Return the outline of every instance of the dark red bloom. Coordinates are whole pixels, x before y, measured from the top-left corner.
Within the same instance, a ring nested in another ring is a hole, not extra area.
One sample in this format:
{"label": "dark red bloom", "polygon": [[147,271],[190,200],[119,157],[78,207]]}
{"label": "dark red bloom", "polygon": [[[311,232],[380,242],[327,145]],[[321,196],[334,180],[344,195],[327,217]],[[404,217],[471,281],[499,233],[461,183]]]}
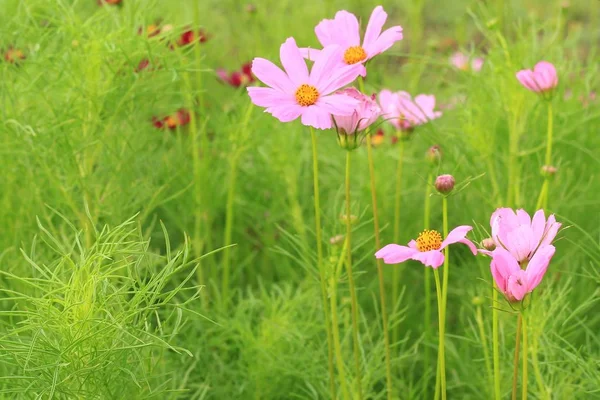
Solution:
{"label": "dark red bloom", "polygon": [[106,4],[109,5],[119,5],[121,4],[123,0],[97,0],[98,5],[102,6]]}
{"label": "dark red bloom", "polygon": [[179,37],[176,42],[177,46],[181,47],[186,46],[192,44],[196,42],[202,43],[206,42],[209,38],[208,33],[203,29],[199,29],[197,32],[192,29],[188,29],[182,33]]}
{"label": "dark red bloom", "polygon": [[148,59],[142,59],[134,71],[137,73],[138,73],[146,69],[150,66],[150,60]]}
{"label": "dark red bloom", "polygon": [[245,63],[240,71],[234,71],[229,73],[223,69],[217,69],[216,73],[220,80],[226,83],[235,88],[244,87],[251,83],[253,83],[255,80],[251,70],[251,63]]}
{"label": "dark red bloom", "polygon": [[152,122],[155,127],[159,129],[166,129],[173,130],[179,127],[185,126],[189,123],[191,119],[191,115],[189,111],[185,109],[181,108],[174,113],[161,119],[154,117],[152,118]]}
{"label": "dark red bloom", "polygon": [[4,60],[12,64],[18,63],[20,61],[25,59],[26,57],[24,53],[19,49],[15,49],[15,48],[11,46],[4,53]]}

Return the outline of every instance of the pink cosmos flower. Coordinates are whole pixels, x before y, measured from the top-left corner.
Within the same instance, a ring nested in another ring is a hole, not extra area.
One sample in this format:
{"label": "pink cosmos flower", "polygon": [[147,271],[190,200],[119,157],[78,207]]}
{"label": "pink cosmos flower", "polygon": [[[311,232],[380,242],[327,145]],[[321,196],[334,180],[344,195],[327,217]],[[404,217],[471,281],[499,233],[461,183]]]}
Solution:
{"label": "pink cosmos flower", "polygon": [[533,70],[522,70],[517,73],[516,76],[520,83],[529,90],[538,93],[542,93],[549,92],[558,85],[558,79],[557,72],[553,64],[545,61],[540,61],[535,66]]}
{"label": "pink cosmos flower", "polygon": [[403,246],[395,244],[391,244],[387,245],[375,253],[376,258],[383,259],[386,264],[394,264],[403,262],[409,259],[413,259],[433,268],[437,268],[443,264],[444,260],[444,255],[442,250],[450,244],[459,243],[466,244],[474,255],[478,254],[474,244],[466,238],[467,233],[473,229],[471,226],[459,226],[449,232],[447,237],[443,241],[440,233],[434,230],[425,230],[419,235],[417,239],[409,242],[408,246]]}
{"label": "pink cosmos flower", "polygon": [[358,103],[352,115],[346,116],[338,116],[334,115],[334,120],[338,130],[346,134],[356,134],[356,133],[364,130],[375,122],[381,114],[381,109],[375,100],[374,96],[368,96],[353,88],[347,88],[337,92],[339,94],[350,97],[357,100]]}
{"label": "pink cosmos flower", "polygon": [[[322,46],[326,47],[334,44],[340,46],[343,50],[338,59],[340,63],[348,65],[361,64],[361,75],[366,77],[366,68],[362,64],[388,49],[396,42],[403,39],[402,26],[394,26],[382,32],[382,28],[387,19],[387,15],[382,6],[377,6],[372,12],[361,45],[359,21],[355,15],[343,10],[337,12],[334,19],[324,19],[316,26],[315,31],[317,37]],[[304,56],[312,60],[316,59],[322,50],[308,49],[302,49]]]}
{"label": "pink cosmos flower", "polygon": [[265,107],[267,112],[271,114],[282,122],[289,122],[301,117],[301,122],[305,125],[314,127],[318,129],[328,129],[332,127],[332,115],[341,116],[351,116],[357,107],[358,101],[350,96],[332,93],[357,79],[361,69],[360,65],[340,66],[337,61],[343,50],[338,46],[327,46],[317,57],[310,73],[294,39],[289,37],[280,49],[280,58],[285,72],[268,60],[261,58],[255,58],[252,65],[252,71],[255,76],[270,87],[251,87],[247,89],[253,103],[261,107]]}
{"label": "pink cosmos flower", "polygon": [[379,95],[379,99],[383,112],[383,117],[387,120],[399,130],[410,130],[416,126],[424,124],[431,120],[441,117],[442,112],[434,110],[436,101],[434,95],[419,94],[413,100],[409,93],[402,91],[394,93],[388,90],[382,90]]}
{"label": "pink cosmos flower", "polygon": [[522,301],[526,294],[532,292],[540,283],[546,272],[551,259],[555,251],[555,247],[551,245],[547,245],[536,252],[527,265],[526,269],[522,269],[520,264],[511,253],[502,247],[498,247],[492,252],[491,271],[493,277],[498,287],[504,294],[509,301],[514,302]]}
{"label": "pink cosmos flower", "polygon": [[484,58],[475,58],[471,60],[469,56],[461,52],[457,52],[452,55],[450,60],[452,65],[461,70],[466,71],[471,70],[474,72],[479,72],[482,68],[484,62]]}
{"label": "pink cosmos flower", "polygon": [[[492,214],[490,222],[492,233],[491,238],[495,243],[497,248],[502,248],[511,254],[517,263],[524,265],[532,260],[536,253],[543,250],[552,243],[562,225],[556,221],[554,215],[550,215],[546,221],[544,210],[538,210],[534,215],[532,219],[528,213],[521,209],[515,211],[509,208],[499,208]],[[493,255],[492,252],[485,250],[480,250],[483,254]]]}

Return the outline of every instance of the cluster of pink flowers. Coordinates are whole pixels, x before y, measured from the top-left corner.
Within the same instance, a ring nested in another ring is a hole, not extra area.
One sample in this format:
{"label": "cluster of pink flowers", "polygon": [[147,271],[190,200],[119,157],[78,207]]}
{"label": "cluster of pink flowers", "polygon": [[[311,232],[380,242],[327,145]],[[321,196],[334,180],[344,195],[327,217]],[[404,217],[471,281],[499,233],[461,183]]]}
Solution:
{"label": "cluster of pink flowers", "polygon": [[[561,226],[552,214],[546,219],[543,209],[537,211],[532,217],[522,209],[515,211],[508,208],[500,208],[493,213],[490,221],[492,236],[484,242],[485,248],[478,251],[491,257],[490,269],[497,286],[510,302],[520,302],[539,285],[555,252],[555,248],[552,244]],[[424,230],[416,240],[412,240],[407,246],[389,244],[378,251],[375,256],[384,260],[388,264],[395,264],[411,259],[419,261],[426,266],[437,268],[444,263],[443,249],[452,243],[462,243],[468,246],[473,254],[477,254],[476,246],[465,236],[472,230],[472,226],[459,226],[450,232],[443,241],[439,232],[431,230]]]}
{"label": "cluster of pink flowers", "polygon": [[[374,97],[361,93],[356,89],[341,89],[353,82],[359,77],[367,75],[366,62],[390,48],[394,43],[402,39],[402,27],[396,26],[382,31],[388,15],[379,5],[373,10],[364,35],[361,41],[360,25],[356,16],[346,11],[339,11],[333,19],[325,19],[318,24],[314,30],[323,49],[299,48],[294,38],[288,38],[280,49],[280,59],[283,70],[268,60],[261,58],[255,58],[252,64],[252,71],[256,77],[269,87],[249,87],[248,92],[254,104],[265,108],[265,112],[270,113],[282,122],[289,122],[300,118],[302,124],[319,129],[330,129],[337,126],[338,133],[345,135],[353,135],[365,129],[376,121],[383,112]],[[305,58],[314,63],[309,71]]]}

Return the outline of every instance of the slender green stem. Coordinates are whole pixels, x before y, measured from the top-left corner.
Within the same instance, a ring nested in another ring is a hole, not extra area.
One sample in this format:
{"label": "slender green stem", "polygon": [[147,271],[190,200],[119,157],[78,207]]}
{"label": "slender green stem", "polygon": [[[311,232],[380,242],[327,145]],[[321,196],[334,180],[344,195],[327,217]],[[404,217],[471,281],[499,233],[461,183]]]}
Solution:
{"label": "slender green stem", "polygon": [[350,400],[349,392],[348,391],[342,352],[339,328],[339,324],[337,310],[337,284],[342,264],[343,263],[348,246],[348,241],[345,239],[342,251],[334,271],[330,276],[330,301],[332,328],[333,347],[335,348],[335,356],[340,382],[341,389],[344,400]]}
{"label": "slender green stem", "polygon": [[[445,362],[445,324],[446,320],[445,318],[447,306],[449,271],[449,246],[444,249],[445,258],[444,256],[442,292],[442,316],[440,330],[442,332],[440,335],[440,374],[441,396],[442,400],[446,400],[446,385]],[[442,203],[443,211],[443,237],[446,238],[449,232],[448,225],[448,216],[447,197],[443,197]]]}
{"label": "slender green stem", "polygon": [[479,304],[476,311],[476,320],[478,325],[480,337],[482,344],[483,351],[485,364],[488,377],[490,394],[493,392],[493,375],[491,363],[487,341],[487,337],[484,322],[482,310]]}
{"label": "slender green stem", "polygon": [[[230,163],[227,197],[226,202],[226,216],[224,234],[224,246],[226,246],[223,250],[223,271],[221,293],[223,306],[226,308],[229,302],[229,285],[230,275],[231,253],[232,236],[234,217],[234,207],[237,179],[238,162],[243,150],[243,146],[234,150]],[[253,109],[253,103],[249,102],[237,135],[236,136],[244,138],[246,135],[248,123]]]}
{"label": "slender green stem", "polygon": [[[194,227],[192,240],[194,257],[199,259],[202,253],[203,245],[201,236],[202,216],[202,192],[201,187],[202,177],[200,165],[200,158],[198,142],[198,136],[199,132],[198,128],[197,119],[194,115],[190,120],[190,130],[189,134],[190,140],[190,150],[192,153],[192,168],[194,187],[193,205],[194,215]],[[194,110],[193,90],[189,73],[185,73],[182,78],[188,89],[186,99],[187,106],[189,110]],[[196,271],[196,276],[198,284],[202,285],[206,284],[204,274],[204,268],[200,264]],[[200,300],[206,305],[206,296],[202,295]]]}
{"label": "slender green stem", "polygon": [[[552,166],[552,157],[553,135],[553,114],[552,101],[548,99],[548,106],[547,110],[548,114],[547,129],[547,141],[545,159],[545,166]],[[536,209],[541,209],[539,208],[547,209],[548,195],[549,189],[550,177],[548,173],[546,173],[543,185],[539,195],[538,200],[536,205]]]}
{"label": "slender green stem", "polygon": [[533,340],[531,348],[532,352],[532,360],[534,372],[536,380],[540,394],[540,398],[544,399],[548,399],[550,398],[547,392],[544,384],[542,375],[539,367],[538,354],[538,337],[537,332],[534,331]]}
{"label": "slender green stem", "polygon": [[[399,157],[396,172],[395,202],[394,205],[394,234],[393,239],[394,243],[400,243],[400,222],[401,200],[401,190],[404,154],[404,146],[405,148],[404,140],[400,139],[398,143],[398,155]],[[392,285],[392,298],[393,302],[397,302],[400,283],[400,273],[401,269],[398,267],[393,268]],[[392,342],[397,344],[399,332],[398,325],[393,329],[392,336]]]}
{"label": "slender green stem", "polygon": [[497,306],[498,300],[498,293],[495,282],[492,286],[492,332],[493,358],[494,380],[494,386],[495,400],[501,400],[500,382],[501,378],[500,370],[499,339],[499,318]]}
{"label": "slender green stem", "polygon": [[360,364],[360,346],[358,330],[358,304],[352,266],[352,253],[351,236],[352,230],[351,209],[350,186],[351,156],[351,151],[346,151],[346,158],[345,190],[346,202],[346,238],[347,246],[346,257],[347,255],[346,263],[351,299],[352,322],[353,344],[356,375],[357,390],[358,400],[362,399],[361,371]]}
{"label": "slender green stem", "polygon": [[[428,378],[431,358],[431,350],[429,345],[431,342],[431,304],[432,300],[431,291],[431,276],[432,272],[430,268],[424,268],[424,283],[425,305],[424,326],[426,346],[425,347],[424,358],[423,389],[424,397],[428,397],[429,382]],[[431,191],[433,179],[433,174],[429,173],[428,175],[424,201],[424,216],[423,225],[424,229],[429,229],[430,225],[431,199]]]}
{"label": "slender green stem", "polygon": [[435,399],[439,399],[440,392],[441,390],[442,399],[446,399],[445,386],[445,376],[443,380],[441,375],[445,369],[444,361],[445,357],[444,337],[445,333],[444,321],[445,317],[443,308],[442,291],[440,283],[439,272],[437,268],[433,270],[434,275],[438,307],[439,340],[438,361],[438,371],[437,375],[440,376],[439,382],[441,387],[436,384],[436,388]]}
{"label": "slender green stem", "polygon": [[[385,287],[383,271],[383,265],[381,259],[377,259],[377,266],[379,285],[381,314],[382,316],[382,328],[384,336],[386,372],[387,398],[390,400],[393,398],[392,373],[391,364],[391,357],[388,319],[385,295]],[[367,155],[369,167],[370,185],[374,226],[375,245],[376,249],[381,249],[380,231],[378,213],[375,173],[371,136],[367,133],[366,138]],[[359,85],[362,92],[364,92],[364,84],[362,79],[359,79]],[[395,302],[397,299],[393,299]]]}
{"label": "slender green stem", "polygon": [[512,400],[516,400],[517,398],[518,375],[519,361],[519,355],[521,334],[522,324],[522,315],[523,314],[519,313],[517,322],[516,341],[515,345],[514,362],[513,376],[512,391]]}
{"label": "slender green stem", "polygon": [[527,400],[527,396],[528,392],[527,390],[528,372],[528,346],[527,319],[525,316],[522,320],[523,347],[522,356],[522,400]]}
{"label": "slender green stem", "polygon": [[325,266],[323,261],[322,235],[320,209],[320,201],[319,178],[317,140],[315,131],[311,126],[310,128],[312,147],[313,169],[314,210],[315,216],[315,224],[317,252],[317,265],[320,277],[321,294],[323,306],[326,331],[328,342],[328,367],[330,378],[330,388],[333,398],[335,398],[335,379],[333,355],[333,344],[335,340],[332,333],[327,304],[327,295]]}

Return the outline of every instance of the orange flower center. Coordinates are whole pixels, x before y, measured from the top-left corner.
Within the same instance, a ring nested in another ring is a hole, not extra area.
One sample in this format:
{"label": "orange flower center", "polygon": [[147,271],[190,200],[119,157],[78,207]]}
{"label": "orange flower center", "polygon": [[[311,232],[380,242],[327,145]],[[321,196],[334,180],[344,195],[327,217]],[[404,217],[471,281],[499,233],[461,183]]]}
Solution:
{"label": "orange flower center", "polygon": [[440,233],[434,230],[427,230],[427,229],[420,233],[416,241],[416,247],[419,252],[423,252],[440,249],[442,242],[442,237]]}
{"label": "orange flower center", "polygon": [[344,54],[344,61],[346,64],[351,65],[364,61],[367,57],[365,50],[360,46],[354,46],[347,49]]}
{"label": "orange flower center", "polygon": [[317,89],[313,86],[305,84],[303,84],[295,91],[295,97],[298,104],[302,106],[310,106],[316,103],[320,95]]}

